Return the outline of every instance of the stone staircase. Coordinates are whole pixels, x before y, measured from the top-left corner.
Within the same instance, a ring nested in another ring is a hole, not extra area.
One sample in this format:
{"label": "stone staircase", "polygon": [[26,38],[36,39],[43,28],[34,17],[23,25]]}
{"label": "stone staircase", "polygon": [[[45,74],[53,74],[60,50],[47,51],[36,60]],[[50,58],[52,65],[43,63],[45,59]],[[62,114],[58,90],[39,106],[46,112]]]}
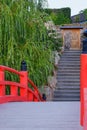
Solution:
{"label": "stone staircase", "polygon": [[58,71],[57,80],[58,80],[56,90],[55,89],[54,94],[53,101],[79,101],[80,99],[80,57],[81,51],[79,50],[67,50],[69,51],[65,51],[61,57],[58,67]]}

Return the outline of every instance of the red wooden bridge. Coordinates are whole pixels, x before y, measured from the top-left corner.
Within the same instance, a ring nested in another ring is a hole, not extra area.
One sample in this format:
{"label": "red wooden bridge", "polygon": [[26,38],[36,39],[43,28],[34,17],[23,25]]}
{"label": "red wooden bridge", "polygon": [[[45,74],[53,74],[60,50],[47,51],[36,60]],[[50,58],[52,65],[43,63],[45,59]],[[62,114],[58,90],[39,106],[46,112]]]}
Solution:
{"label": "red wooden bridge", "polygon": [[[28,72],[26,71],[20,71],[20,72],[15,70],[15,69],[10,68],[5,66],[0,66],[0,103],[10,102],[19,101],[32,101],[36,102],[43,101],[42,97],[39,91],[36,86],[28,77]],[[15,73],[14,74],[18,75],[18,76],[20,80],[20,82],[19,83],[10,81],[6,81],[5,78],[5,72],[7,71],[11,73]],[[9,86],[10,88],[10,94],[8,95],[6,95],[6,87]],[[32,89],[29,88],[29,85],[33,86],[32,87]]]}

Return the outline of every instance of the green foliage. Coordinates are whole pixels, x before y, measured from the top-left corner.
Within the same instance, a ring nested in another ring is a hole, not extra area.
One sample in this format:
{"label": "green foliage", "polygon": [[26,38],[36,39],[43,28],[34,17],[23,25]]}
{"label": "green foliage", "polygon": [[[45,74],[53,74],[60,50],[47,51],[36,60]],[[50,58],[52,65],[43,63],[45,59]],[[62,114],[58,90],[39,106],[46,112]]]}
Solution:
{"label": "green foliage", "polygon": [[87,19],[87,9],[84,9],[83,12],[85,16],[86,21]]}
{"label": "green foliage", "polygon": [[51,37],[52,43],[52,50],[55,51],[57,50],[58,52],[61,51],[62,43],[62,38],[56,38],[58,39],[52,38]]}
{"label": "green foliage", "polygon": [[54,23],[57,25],[66,24],[70,23],[69,17],[68,19],[65,15],[64,17],[64,14],[60,12],[56,17],[54,20]]}
{"label": "green foliage", "polygon": [[47,0],[37,0],[37,8],[41,11],[43,11],[43,8],[47,6]]}
{"label": "green foliage", "polygon": [[54,9],[48,9],[44,10],[47,11],[45,12],[49,14],[56,25],[67,24],[71,22],[71,9],[67,7],[68,8]]}
{"label": "green foliage", "polygon": [[[35,0],[19,0],[1,0],[0,3],[0,63],[1,65],[5,65],[11,67],[15,69],[20,70],[20,65],[22,60],[25,60],[27,63],[29,73],[29,77],[35,82],[35,84],[39,86],[46,82],[46,80],[49,74],[51,73],[53,65],[51,60],[51,55],[50,42],[48,38],[46,29],[44,25],[44,21],[47,19],[47,15],[45,19],[45,17],[44,13],[39,11],[37,7],[37,2],[36,4]],[[14,79],[14,76],[10,76],[10,74],[7,74],[7,79],[11,78]]]}
{"label": "green foliage", "polygon": [[49,36],[49,38],[51,41],[51,47],[52,51],[59,51],[57,52],[61,51],[62,44],[63,42],[63,40],[60,36],[59,38],[57,33],[57,36],[55,32],[54,33],[53,32],[51,36]]}

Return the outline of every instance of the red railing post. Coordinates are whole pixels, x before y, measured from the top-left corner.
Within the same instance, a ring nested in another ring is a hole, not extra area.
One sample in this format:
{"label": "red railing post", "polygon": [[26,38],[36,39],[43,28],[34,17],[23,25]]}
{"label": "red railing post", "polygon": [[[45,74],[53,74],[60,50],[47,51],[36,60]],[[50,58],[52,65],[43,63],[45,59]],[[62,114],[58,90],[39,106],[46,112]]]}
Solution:
{"label": "red railing post", "polygon": [[[0,96],[5,96],[5,85],[0,85]],[[4,81],[5,76],[4,75],[4,70],[0,70],[0,81]]]}
{"label": "red railing post", "polygon": [[12,86],[11,84],[11,95],[13,96],[17,96],[18,94],[18,88],[16,86]]}
{"label": "red railing post", "polygon": [[20,76],[20,84],[21,84],[25,86],[24,90],[22,87],[20,90],[20,96],[24,96],[26,99],[27,102],[27,97],[28,89],[27,91],[28,87],[28,77],[27,66],[25,61],[22,61],[21,64],[21,70],[20,74],[22,74],[22,76]]}
{"label": "red railing post", "polygon": [[84,130],[87,130],[87,88],[84,88],[84,121],[83,126],[84,124]]}
{"label": "red railing post", "polygon": [[26,97],[26,101],[27,99],[27,93],[28,81],[28,73],[25,71],[21,71],[20,73],[24,76],[20,76],[20,84],[25,86],[25,88],[20,88],[20,96],[22,96]]}
{"label": "red railing post", "polygon": [[81,54],[81,65],[80,78],[80,85],[81,89],[80,87],[81,91],[80,92],[81,97],[80,101],[81,99],[81,115],[80,122],[81,120],[81,125],[83,125],[84,113],[84,88],[86,88],[87,86],[87,54]]}

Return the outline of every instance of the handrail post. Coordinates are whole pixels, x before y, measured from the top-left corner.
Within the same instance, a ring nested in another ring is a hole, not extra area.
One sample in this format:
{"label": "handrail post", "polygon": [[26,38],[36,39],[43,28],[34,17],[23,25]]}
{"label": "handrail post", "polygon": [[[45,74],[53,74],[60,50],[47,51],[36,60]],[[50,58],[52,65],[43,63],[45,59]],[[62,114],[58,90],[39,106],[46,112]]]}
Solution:
{"label": "handrail post", "polygon": [[[0,96],[5,96],[5,85],[0,85]],[[5,76],[4,75],[4,70],[1,70],[0,68],[0,81],[4,81]]]}
{"label": "handrail post", "polygon": [[20,91],[20,96],[26,97],[25,98],[26,102],[27,100],[27,95],[28,81],[28,77],[27,66],[25,61],[22,61],[21,64],[21,69],[20,74],[21,72],[22,76],[20,76],[20,84],[24,85],[25,87],[25,89],[21,88]]}
{"label": "handrail post", "polygon": [[87,130],[87,88],[84,88],[84,130]]}
{"label": "handrail post", "polygon": [[[81,89],[80,94],[81,108],[81,115],[80,122],[83,127],[84,117],[84,88],[87,88],[87,39],[86,37],[83,41],[83,45],[81,57],[81,64],[80,77],[80,91]],[[84,36],[86,36],[87,38],[87,30],[85,32],[84,30],[84,34],[83,32]]]}

